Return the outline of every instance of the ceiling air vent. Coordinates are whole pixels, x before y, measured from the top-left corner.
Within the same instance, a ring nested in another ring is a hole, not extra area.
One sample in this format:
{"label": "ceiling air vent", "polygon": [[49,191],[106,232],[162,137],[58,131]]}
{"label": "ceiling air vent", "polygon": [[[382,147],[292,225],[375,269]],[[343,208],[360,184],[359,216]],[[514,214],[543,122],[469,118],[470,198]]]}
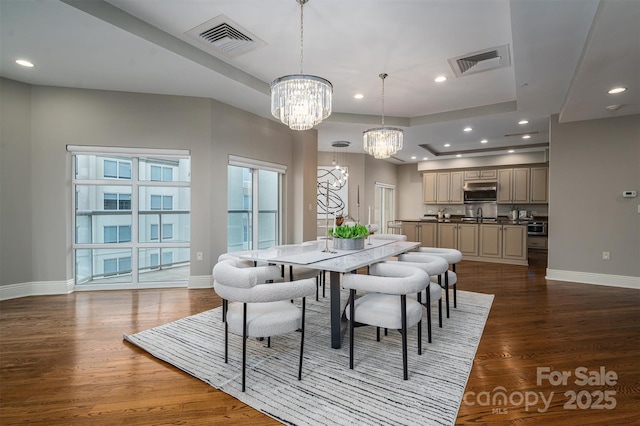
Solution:
{"label": "ceiling air vent", "polygon": [[224,15],[220,15],[184,33],[198,42],[198,45],[201,49],[211,51],[231,58],[248,52],[266,44],[257,37]]}
{"label": "ceiling air vent", "polygon": [[482,50],[474,52],[454,58],[449,59],[448,61],[455,75],[459,77],[500,68],[511,66],[508,44],[496,47]]}

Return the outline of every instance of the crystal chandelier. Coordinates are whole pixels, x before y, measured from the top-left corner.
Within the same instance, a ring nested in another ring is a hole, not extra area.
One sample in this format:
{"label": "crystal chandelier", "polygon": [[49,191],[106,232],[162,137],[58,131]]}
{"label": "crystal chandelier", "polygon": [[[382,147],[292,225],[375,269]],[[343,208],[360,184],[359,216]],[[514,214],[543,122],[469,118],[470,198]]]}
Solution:
{"label": "crystal chandelier", "polygon": [[385,73],[378,75],[382,80],[382,127],[369,129],[363,132],[364,138],[364,150],[369,154],[373,156],[377,159],[383,159],[388,158],[396,153],[403,148],[403,130],[391,127],[385,127],[384,122],[384,80],[388,75]]}
{"label": "crystal chandelier", "polygon": [[316,76],[303,74],[303,6],[309,0],[296,0],[300,5],[300,74],[292,74],[275,79],[271,84],[271,111],[273,116],[294,130],[307,130],[320,123],[332,113],[332,84],[326,79]]}
{"label": "crystal chandelier", "polygon": [[331,173],[334,177],[334,181],[333,185],[335,188],[342,187],[345,185],[349,176],[348,170],[345,166],[341,166],[339,162],[338,153],[337,148],[345,148],[349,146],[351,142],[345,141],[336,141],[331,144],[335,149],[332,164],[334,167],[334,171]]}

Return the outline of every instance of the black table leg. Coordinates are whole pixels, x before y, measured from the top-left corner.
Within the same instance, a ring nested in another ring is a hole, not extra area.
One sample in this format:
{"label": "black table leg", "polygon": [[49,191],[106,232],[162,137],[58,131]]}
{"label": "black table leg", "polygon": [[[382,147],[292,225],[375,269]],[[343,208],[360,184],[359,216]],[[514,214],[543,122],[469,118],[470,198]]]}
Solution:
{"label": "black table leg", "polygon": [[331,347],[338,350],[341,346],[341,323],[340,300],[340,273],[332,271],[330,273],[330,309],[331,331]]}

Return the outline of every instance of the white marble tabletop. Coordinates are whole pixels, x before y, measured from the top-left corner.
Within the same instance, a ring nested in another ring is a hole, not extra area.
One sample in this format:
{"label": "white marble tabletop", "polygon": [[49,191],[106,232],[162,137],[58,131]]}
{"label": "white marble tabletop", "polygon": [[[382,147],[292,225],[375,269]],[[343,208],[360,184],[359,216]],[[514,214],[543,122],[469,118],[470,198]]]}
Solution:
{"label": "white marble tabletop", "polygon": [[383,240],[370,239],[371,241],[365,240],[364,250],[333,250],[332,241],[328,241],[329,252],[324,251],[327,244],[325,240],[321,240],[300,244],[281,246],[267,249],[242,252],[239,257],[256,261],[262,261],[279,264],[294,265],[304,265],[311,268],[328,271],[341,272],[345,273],[400,254],[419,246],[419,242]]}

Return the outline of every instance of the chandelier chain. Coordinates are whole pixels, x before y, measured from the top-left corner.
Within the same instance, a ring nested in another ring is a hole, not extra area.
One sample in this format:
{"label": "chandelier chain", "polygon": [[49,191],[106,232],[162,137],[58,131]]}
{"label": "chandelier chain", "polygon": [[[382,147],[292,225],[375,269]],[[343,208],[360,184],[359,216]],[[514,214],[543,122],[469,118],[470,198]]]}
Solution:
{"label": "chandelier chain", "polygon": [[303,15],[304,3],[307,1],[299,1],[300,7],[300,74],[304,74],[303,71]]}
{"label": "chandelier chain", "polygon": [[382,79],[382,127],[384,127],[384,117],[385,119],[384,110],[384,86],[385,78],[387,77],[387,73],[383,73],[378,76]]}

